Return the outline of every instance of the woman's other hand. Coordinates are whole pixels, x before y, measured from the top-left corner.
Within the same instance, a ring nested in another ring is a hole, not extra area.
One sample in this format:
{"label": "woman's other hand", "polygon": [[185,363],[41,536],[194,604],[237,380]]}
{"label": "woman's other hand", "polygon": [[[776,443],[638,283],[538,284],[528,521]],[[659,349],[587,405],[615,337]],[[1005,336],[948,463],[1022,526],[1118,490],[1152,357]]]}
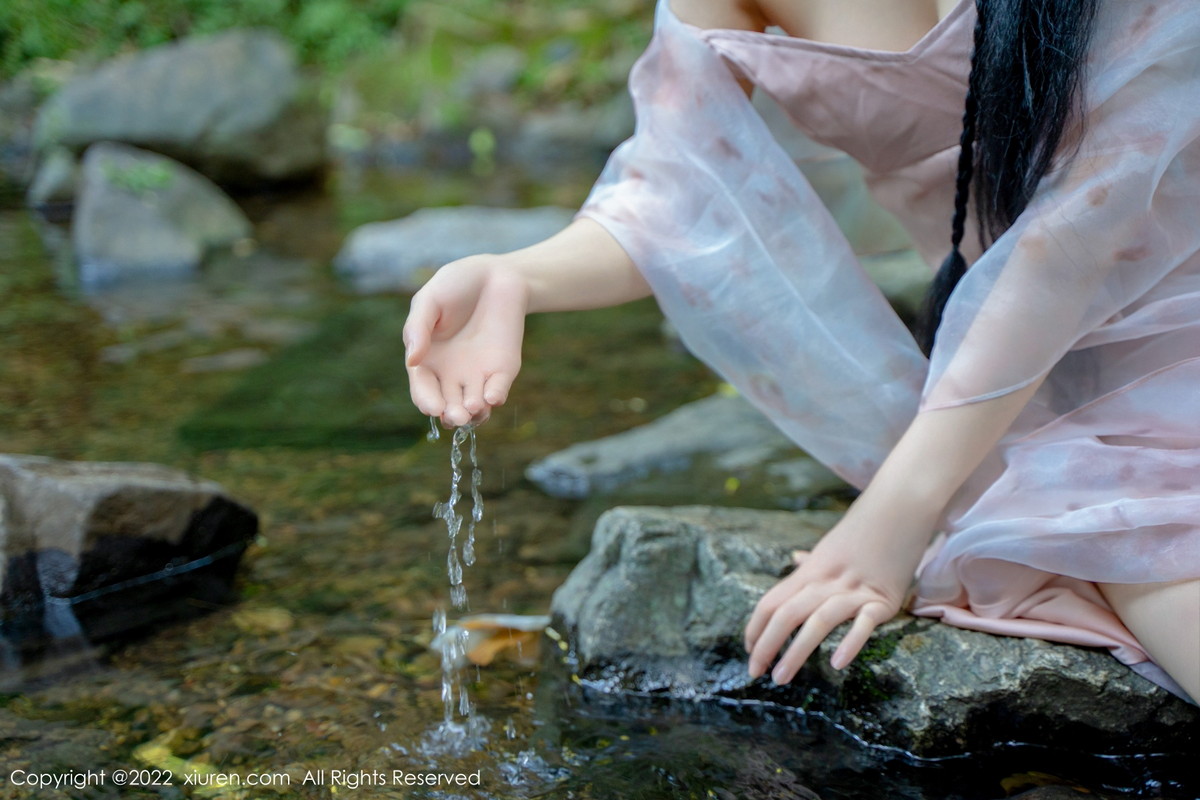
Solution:
{"label": "woman's other hand", "polygon": [[443,266],[414,297],[403,333],[411,397],[422,413],[439,418],[448,428],[486,421],[493,408],[504,403],[520,367],[525,315],[528,309],[529,289],[525,277],[506,266],[499,257],[485,255],[466,258]]}
{"label": "woman's other hand", "polygon": [[[880,520],[869,521],[852,508],[838,525],[825,535],[811,552],[796,554],[796,569],[765,594],[755,608],[744,634],[751,676],[758,677],[766,672],[791,633],[800,629],[771,672],[775,683],[788,683],[828,634],[845,621],[853,620],[853,624],[833,654],[831,664],[836,670],[846,667],[860,651],[876,627],[896,616],[903,603],[915,573],[914,553],[887,544],[909,540],[905,535],[894,536],[895,531],[871,529]],[[883,520],[884,524],[896,525],[894,521]]]}
{"label": "woman's other hand", "polygon": [[764,595],[757,605],[746,628],[745,643],[750,655],[749,670],[755,678],[765,673],[792,631],[800,630],[771,673],[779,684],[790,681],[824,638],[843,621],[855,620],[830,660],[835,669],[844,668],[858,654],[875,628],[895,615],[902,606],[917,569],[950,500],[1010,426],[1044,380],[1043,375],[1029,385],[1011,393],[977,403],[920,411],[905,431],[860,496],[842,518],[809,553],[799,556],[797,569]]}

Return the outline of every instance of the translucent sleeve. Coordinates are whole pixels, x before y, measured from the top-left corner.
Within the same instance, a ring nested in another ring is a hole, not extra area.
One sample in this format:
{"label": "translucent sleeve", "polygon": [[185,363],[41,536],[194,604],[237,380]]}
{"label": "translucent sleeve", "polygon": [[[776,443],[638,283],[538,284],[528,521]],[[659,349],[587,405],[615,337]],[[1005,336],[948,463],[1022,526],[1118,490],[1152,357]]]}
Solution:
{"label": "translucent sleeve", "polygon": [[[1115,339],[1131,340],[1162,331],[1171,324],[1163,304],[1140,315],[1134,313],[1165,280],[1183,286],[1184,273],[1196,273],[1200,233],[1200,6],[1190,3],[1169,3],[1170,14],[1153,4],[1111,3],[1103,5],[1087,74],[1083,134],[1065,152],[1075,154],[1043,181],[1029,206],[1012,227],[973,264],[949,300],[933,351],[920,409],[925,410],[981,401],[1021,389],[1059,364],[1068,352]],[[1081,373],[1057,375],[1059,384],[1095,379]],[[1070,359],[1059,371],[1073,369]]]}
{"label": "translucent sleeve", "polygon": [[645,276],[661,306],[691,350],[730,382],[800,445],[852,483],[863,487],[915,415],[927,363],[904,326],[859,264],[844,236],[804,176],[774,139],[722,58],[669,12],[666,2],[660,4],[654,40],[631,73],[630,85],[637,112],[636,135],[615,152],[580,213],[599,222],[620,242]]}

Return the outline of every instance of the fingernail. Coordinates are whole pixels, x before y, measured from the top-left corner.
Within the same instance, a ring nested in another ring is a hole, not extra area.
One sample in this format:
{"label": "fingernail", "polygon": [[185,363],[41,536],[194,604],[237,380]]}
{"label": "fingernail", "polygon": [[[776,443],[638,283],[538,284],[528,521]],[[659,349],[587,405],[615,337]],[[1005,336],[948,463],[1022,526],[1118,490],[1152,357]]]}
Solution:
{"label": "fingernail", "polygon": [[748,665],[748,672],[751,678],[756,679],[760,677],[762,672],[752,660]]}
{"label": "fingernail", "polygon": [[831,667],[836,670],[842,670],[846,665],[844,656],[839,649],[832,656],[830,660]]}
{"label": "fingernail", "polygon": [[784,679],[785,672],[777,667],[772,673],[772,681],[777,685],[781,685],[787,682]]}

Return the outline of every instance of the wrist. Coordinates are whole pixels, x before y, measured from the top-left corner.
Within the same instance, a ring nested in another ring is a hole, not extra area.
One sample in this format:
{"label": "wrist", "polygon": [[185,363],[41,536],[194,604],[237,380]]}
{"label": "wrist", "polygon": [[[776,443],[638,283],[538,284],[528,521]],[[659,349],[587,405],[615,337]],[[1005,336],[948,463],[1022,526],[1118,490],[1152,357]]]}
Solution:
{"label": "wrist", "polygon": [[537,300],[538,282],[535,277],[531,276],[520,259],[512,258],[512,254],[489,255],[473,257],[481,259],[481,267],[485,272],[484,291],[503,298],[507,304],[525,314],[531,313],[531,308]]}

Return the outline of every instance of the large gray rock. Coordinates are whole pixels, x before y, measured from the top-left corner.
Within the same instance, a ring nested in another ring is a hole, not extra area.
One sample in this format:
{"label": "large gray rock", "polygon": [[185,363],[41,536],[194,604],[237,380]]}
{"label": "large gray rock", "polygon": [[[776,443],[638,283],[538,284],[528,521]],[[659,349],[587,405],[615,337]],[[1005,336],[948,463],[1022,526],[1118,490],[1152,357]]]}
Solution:
{"label": "large gray rock", "polygon": [[841,632],[832,635],[791,684],[777,688],[768,679],[750,680],[741,643],[742,632],[757,599],[786,570],[791,549],[811,547],[837,517],[827,512],[779,512],[686,507],[672,509],[619,507],[602,517],[595,531],[592,550],[554,595],[551,609],[571,642],[579,674],[586,685],[608,692],[646,692],[684,698],[766,701],[825,714],[866,740],[930,757],[980,749],[1008,739],[1048,745],[1069,736],[1075,747],[1096,752],[1152,752],[1193,746],[1200,735],[1200,711],[1126,669],[1105,653],[1029,639],[996,637],[902,615],[879,629],[855,664],[840,673],[827,665]]}
{"label": "large gray rock", "polygon": [[422,209],[400,220],[370,223],[353,231],[334,260],[335,269],[347,278],[356,291],[363,293],[394,291],[415,293],[441,265],[466,256],[483,253],[501,253],[529,246],[558,232],[570,223],[574,212],[556,207],[517,209],[465,206]]}
{"label": "large gray rock", "polygon": [[229,497],[220,486],[157,464],[70,462],[32,456],[0,455],[0,644],[8,637],[59,638],[78,636],[100,638],[134,629],[170,614],[172,603],[184,602],[193,589],[208,602],[216,602],[230,587],[239,556],[258,532],[254,513]]}
{"label": "large gray rock", "polygon": [[150,278],[186,275],[196,270],[209,250],[231,244],[250,235],[252,226],[236,205],[205,177],[163,156],[116,143],[104,142],[91,146],[85,153],[72,230],[72,237],[81,283],[89,289],[134,278]]}
{"label": "large gray rock", "polygon": [[539,460],[527,468],[526,476],[544,491],[556,497],[578,498],[609,491],[656,472],[668,472],[686,469],[702,456],[713,456],[720,466],[729,469],[766,461],[783,453],[796,454],[796,446],[765,417],[740,396],[715,395],[686,405],[648,424],[603,439],[577,444]]}
{"label": "large gray rock", "polygon": [[190,164],[220,183],[243,185],[298,179],[315,174],[325,164],[325,114],[317,102],[314,87],[300,75],[291,47],[277,34],[268,30],[239,30],[206,37],[197,37],[112,59],[89,74],[74,78],[41,107],[34,134],[41,149],[56,143],[78,151],[97,141],[119,141],[158,151]]}

